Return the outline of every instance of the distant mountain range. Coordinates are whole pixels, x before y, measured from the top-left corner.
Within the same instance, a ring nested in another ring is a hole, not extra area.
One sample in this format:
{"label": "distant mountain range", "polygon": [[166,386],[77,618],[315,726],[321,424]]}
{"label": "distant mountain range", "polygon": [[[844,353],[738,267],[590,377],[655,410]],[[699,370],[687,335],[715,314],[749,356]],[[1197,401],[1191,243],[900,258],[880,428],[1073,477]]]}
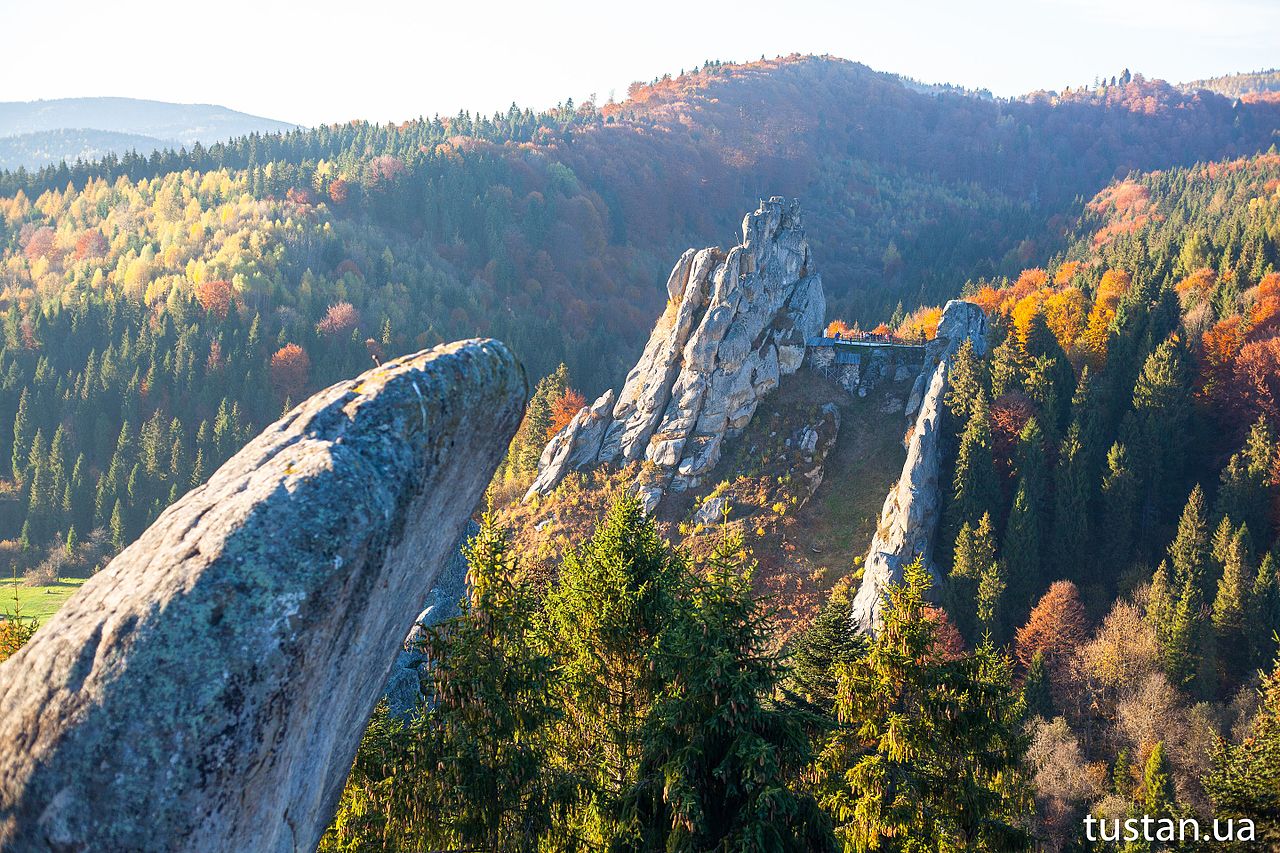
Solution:
{"label": "distant mountain range", "polygon": [[270,133],[295,129],[296,125],[208,104],[182,104],[127,98],[101,97],[60,99],[25,102],[0,102],[0,169],[35,168],[59,162],[96,159],[106,154],[135,150],[144,153],[155,149],[189,147],[198,142],[206,145],[257,132]]}

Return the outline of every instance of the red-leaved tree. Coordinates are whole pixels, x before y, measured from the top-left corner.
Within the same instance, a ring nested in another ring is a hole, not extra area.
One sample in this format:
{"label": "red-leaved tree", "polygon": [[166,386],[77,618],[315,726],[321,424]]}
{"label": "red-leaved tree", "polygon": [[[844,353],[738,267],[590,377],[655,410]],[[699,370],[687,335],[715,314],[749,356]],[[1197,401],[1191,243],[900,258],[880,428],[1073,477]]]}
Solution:
{"label": "red-leaved tree", "polygon": [[310,378],[311,361],[305,350],[297,344],[289,343],[279,349],[271,358],[270,371],[273,385],[282,398],[296,400],[301,397],[307,386]]}

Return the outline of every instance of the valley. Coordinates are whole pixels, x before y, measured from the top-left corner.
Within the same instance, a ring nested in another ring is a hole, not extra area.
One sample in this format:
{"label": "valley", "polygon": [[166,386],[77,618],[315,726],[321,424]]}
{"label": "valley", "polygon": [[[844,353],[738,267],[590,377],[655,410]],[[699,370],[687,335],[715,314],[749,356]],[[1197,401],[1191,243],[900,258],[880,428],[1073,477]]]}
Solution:
{"label": "valley", "polygon": [[[1280,103],[1273,71],[1172,84],[1125,71],[1088,86],[1010,98],[914,81],[831,56],[798,54],[742,63],[711,62],[630,87],[625,98],[408,121],[297,127],[220,109],[148,104],[112,134],[154,135],[161,147],[0,171],[0,557],[11,571],[0,600],[0,849],[135,849],[198,837],[196,849],[441,850],[1135,851],[1120,844],[1081,845],[1084,818],[1247,819],[1258,851],[1280,846],[1280,184]],[[71,134],[5,109],[0,117],[27,134]],[[66,104],[75,116],[124,111],[124,105]],[[121,785],[87,784],[105,766]]]}

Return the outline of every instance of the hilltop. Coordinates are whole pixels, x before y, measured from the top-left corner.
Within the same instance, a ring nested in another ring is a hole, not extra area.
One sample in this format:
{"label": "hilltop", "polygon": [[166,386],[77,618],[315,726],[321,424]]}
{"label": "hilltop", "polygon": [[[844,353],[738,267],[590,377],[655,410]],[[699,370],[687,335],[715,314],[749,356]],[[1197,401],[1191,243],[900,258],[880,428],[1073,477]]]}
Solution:
{"label": "hilltop", "polygon": [[120,97],[94,97],[0,103],[0,170],[35,170],[64,162],[100,160],[112,153],[119,155],[132,150],[147,155],[156,150],[207,145],[257,133],[276,133],[294,129],[296,125],[208,104],[185,104]]}

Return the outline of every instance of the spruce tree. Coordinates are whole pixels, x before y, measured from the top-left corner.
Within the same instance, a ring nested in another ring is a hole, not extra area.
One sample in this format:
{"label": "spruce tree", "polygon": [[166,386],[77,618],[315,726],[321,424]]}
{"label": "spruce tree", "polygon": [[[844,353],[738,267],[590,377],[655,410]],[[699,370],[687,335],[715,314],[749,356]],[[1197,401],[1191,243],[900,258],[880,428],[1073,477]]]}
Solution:
{"label": "spruce tree", "polygon": [[1032,418],[1025,426],[1020,436],[1018,452],[1018,483],[1010,513],[1001,554],[1005,563],[1008,579],[1009,624],[1020,624],[1046,585],[1042,561],[1044,506],[1045,502],[1044,455],[1041,433],[1036,419]]}
{"label": "spruce tree", "polygon": [[1248,600],[1246,619],[1246,633],[1249,640],[1250,666],[1256,669],[1263,669],[1276,655],[1276,638],[1280,630],[1280,578],[1277,573],[1275,561],[1272,552],[1267,552],[1260,562],[1254,577]]}
{"label": "spruce tree", "polygon": [[1080,428],[1078,422],[1073,421],[1060,449],[1055,476],[1054,506],[1050,553],[1059,578],[1082,580],[1088,575],[1091,581],[1097,573],[1090,569],[1087,558],[1090,540],[1089,517],[1089,500],[1085,453],[1080,440]]}
{"label": "spruce tree", "polygon": [[1036,651],[1026,671],[1022,691],[1027,719],[1038,717],[1047,720],[1052,719],[1054,712],[1051,692],[1043,651]]}
{"label": "spruce tree", "polygon": [[954,543],[962,526],[967,522],[974,526],[985,512],[996,516],[999,500],[999,486],[993,460],[990,415],[985,393],[980,391],[975,399],[970,417],[961,436],[954,474],[952,499],[947,508],[944,541]]}
{"label": "spruce tree", "polygon": [[1192,426],[1192,407],[1185,351],[1178,341],[1172,338],[1161,343],[1147,359],[1134,386],[1133,409],[1138,447],[1134,448],[1139,485],[1140,507],[1144,528],[1153,530],[1155,521],[1168,505],[1168,494],[1183,483],[1186,473],[1185,455]]}
{"label": "spruce tree", "polygon": [[[881,627],[860,659],[840,667],[836,726],[818,761],[820,803],[835,818],[836,835],[845,850],[865,851],[883,849],[1010,851],[1030,849],[1031,839],[1022,827],[1032,804],[1021,761],[1024,748],[1022,696],[1012,686],[1012,662],[984,642],[973,654],[950,660],[938,649],[937,621],[928,614],[929,574],[919,559],[904,568],[903,583],[890,586]],[[906,838],[914,847],[899,847]]]}
{"label": "spruce tree", "polygon": [[966,338],[957,349],[951,360],[946,392],[943,401],[955,424],[966,424],[978,395],[985,385],[985,363],[975,352],[972,341]]}
{"label": "spruce tree", "polygon": [[1249,556],[1246,544],[1247,530],[1242,526],[1232,535],[1224,557],[1223,566],[1212,608],[1211,621],[1219,654],[1220,688],[1230,688],[1240,682],[1250,662],[1248,638],[1246,634],[1246,619],[1254,574],[1249,564]]}
{"label": "spruce tree", "polygon": [[1132,553],[1133,537],[1137,499],[1137,484],[1129,465],[1126,447],[1117,441],[1110,449],[1107,455],[1107,469],[1102,482],[1101,501],[1102,510],[1098,527],[1101,537],[1101,553],[1108,555],[1108,560],[1122,570],[1127,567]]}
{"label": "spruce tree", "polygon": [[30,448],[31,434],[30,406],[29,402],[30,396],[28,389],[24,387],[21,393],[12,431],[12,441],[11,470],[13,478],[18,481],[22,480],[25,469],[25,462]]}
{"label": "spruce tree", "polygon": [[1242,842],[1241,849],[1265,850],[1280,850],[1280,661],[1276,661],[1270,674],[1263,679],[1260,693],[1262,698],[1261,705],[1252,721],[1250,735],[1238,744],[1219,738],[1211,756],[1211,767],[1203,780],[1205,790],[1213,804],[1215,817],[1224,821],[1248,819],[1255,824],[1256,837],[1247,849]]}
{"label": "spruce tree", "polygon": [[1021,389],[1025,372],[1022,363],[1022,359],[1014,336],[1010,335],[992,351],[990,371],[990,382],[992,399],[997,399],[1011,392]]}
{"label": "spruce tree", "polygon": [[829,822],[810,795],[799,793],[788,784],[810,761],[805,714],[769,699],[782,674],[778,660],[770,651],[764,609],[750,588],[753,566],[745,560],[741,534],[724,534],[700,569],[688,617],[662,635],[659,654],[673,664],[673,676],[648,714],[643,727],[636,783],[625,797],[624,814],[636,831],[629,838],[615,840],[614,850],[766,850],[802,853],[835,849]]}
{"label": "spruce tree", "polygon": [[1179,522],[1174,540],[1169,546],[1168,551],[1175,586],[1180,588],[1190,579],[1202,593],[1206,591],[1206,565],[1209,554],[1205,500],[1203,491],[1197,483],[1191,492]]}
{"label": "spruce tree", "polygon": [[1170,819],[1175,817],[1178,809],[1171,766],[1167,757],[1163,741],[1158,741],[1152,749],[1144,768],[1141,790],[1141,803],[1147,814],[1156,819]]}
{"label": "spruce tree", "polygon": [[555,587],[546,595],[546,645],[558,658],[557,700],[564,713],[554,735],[553,748],[583,790],[574,809],[562,829],[595,845],[606,845],[635,829],[623,816],[624,798],[636,782],[642,744],[641,728],[651,707],[672,674],[661,665],[660,649],[666,632],[680,616],[681,602],[677,594],[688,572],[683,562],[664,543],[636,497],[626,494],[618,499],[590,539],[579,549],[566,554]]}
{"label": "spruce tree", "polygon": [[807,629],[802,632],[796,640],[791,657],[790,686],[796,693],[826,713],[832,710],[835,698],[835,666],[852,660],[861,648],[861,641],[850,618],[851,590],[847,584],[840,584],[834,589],[822,610]]}

